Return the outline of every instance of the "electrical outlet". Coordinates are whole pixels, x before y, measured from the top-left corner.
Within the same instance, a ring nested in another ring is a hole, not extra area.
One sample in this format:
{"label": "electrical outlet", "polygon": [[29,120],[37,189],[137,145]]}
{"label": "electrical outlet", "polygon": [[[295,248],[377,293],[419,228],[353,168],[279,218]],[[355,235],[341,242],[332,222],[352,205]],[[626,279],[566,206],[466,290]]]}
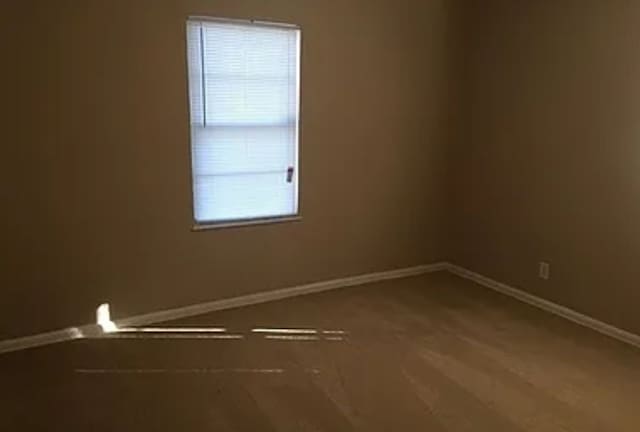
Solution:
{"label": "electrical outlet", "polygon": [[547,262],[539,262],[539,270],[538,274],[539,278],[546,280],[550,279],[549,278],[550,272],[550,264]]}

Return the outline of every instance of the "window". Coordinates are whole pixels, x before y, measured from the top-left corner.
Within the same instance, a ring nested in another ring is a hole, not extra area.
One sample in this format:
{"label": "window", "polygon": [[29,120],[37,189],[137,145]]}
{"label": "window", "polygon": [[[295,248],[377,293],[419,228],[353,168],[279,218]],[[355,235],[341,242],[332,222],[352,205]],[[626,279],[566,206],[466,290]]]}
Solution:
{"label": "window", "polygon": [[251,222],[298,215],[299,62],[300,30],[294,26],[248,21],[204,19],[189,19],[187,29],[194,215],[196,225],[213,225],[234,222]]}

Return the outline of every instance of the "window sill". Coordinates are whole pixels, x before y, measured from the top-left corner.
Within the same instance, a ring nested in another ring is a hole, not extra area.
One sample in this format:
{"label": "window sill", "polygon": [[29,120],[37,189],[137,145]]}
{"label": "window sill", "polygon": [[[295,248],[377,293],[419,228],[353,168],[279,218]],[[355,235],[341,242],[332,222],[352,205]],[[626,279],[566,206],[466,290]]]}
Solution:
{"label": "window sill", "polygon": [[288,216],[265,218],[221,222],[201,223],[196,223],[192,228],[193,232],[212,230],[243,227],[251,226],[272,224],[301,221],[302,217],[298,215],[291,215],[293,216]]}

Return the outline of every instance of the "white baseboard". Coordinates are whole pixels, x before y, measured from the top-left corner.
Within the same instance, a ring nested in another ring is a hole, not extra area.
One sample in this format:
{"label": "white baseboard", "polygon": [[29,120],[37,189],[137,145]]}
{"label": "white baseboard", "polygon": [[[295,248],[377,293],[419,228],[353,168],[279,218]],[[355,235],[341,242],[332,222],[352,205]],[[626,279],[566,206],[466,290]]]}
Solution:
{"label": "white baseboard", "polygon": [[[155,323],[174,320],[221,310],[267,302],[291,297],[381,281],[419,275],[444,270],[521,301],[574,322],[631,345],[640,348],[640,336],[595,319],[570,309],[450,263],[442,262],[431,264],[354,276],[296,286],[282,289],[219,300],[164,310],[117,320],[116,324],[120,327],[142,326]],[[97,323],[13,339],[0,341],[0,353],[4,353],[71,340],[100,336],[101,331]]]}
{"label": "white baseboard", "polygon": [[375,282],[423,274],[446,269],[447,263],[437,263],[354,276],[318,282],[275,290],[191,305],[184,307],[174,308],[114,321],[118,327],[142,326],[160,322],[170,321],[221,310],[273,301],[286,298]]}
{"label": "white baseboard", "polygon": [[541,309],[569,320],[573,322],[636,347],[640,348],[640,335],[626,331],[583,314],[571,309],[536,296],[466,269],[452,264],[447,264],[447,270],[452,273],[475,282],[481,285]]}
{"label": "white baseboard", "polygon": [[18,338],[0,341],[0,353],[15,351],[72,340],[84,338],[87,334],[96,332],[98,329],[91,325],[79,327],[72,327],[44,333]]}
{"label": "white baseboard", "polygon": [[[262,303],[307,294],[387,280],[408,277],[446,269],[448,263],[436,263],[342,278],[296,286],[282,289],[219,300],[164,310],[117,320],[116,324],[120,327],[142,326],[160,322],[169,321],[226,309]],[[84,326],[67,328],[51,332],[13,339],[0,341],[0,353],[15,351],[35,347],[71,340],[97,336],[102,333],[96,323]]]}

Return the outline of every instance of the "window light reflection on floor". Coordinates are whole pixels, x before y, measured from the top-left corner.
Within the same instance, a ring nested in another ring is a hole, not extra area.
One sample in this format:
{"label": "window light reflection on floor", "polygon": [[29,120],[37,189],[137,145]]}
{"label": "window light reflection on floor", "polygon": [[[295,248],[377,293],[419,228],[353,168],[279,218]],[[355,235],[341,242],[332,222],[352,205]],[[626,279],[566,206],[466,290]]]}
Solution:
{"label": "window light reflection on floor", "polygon": [[[109,303],[102,303],[96,310],[97,323],[102,330],[103,337],[116,338],[143,338],[166,339],[223,339],[232,340],[245,339],[244,334],[232,334],[224,327],[119,327],[115,322],[111,320]],[[305,341],[344,341],[345,330],[319,330],[310,328],[255,327],[250,330],[250,334],[260,335],[266,340]]]}
{"label": "window light reflection on floor", "polygon": [[103,333],[110,333],[118,331],[117,325],[111,320],[110,315],[110,308],[108,303],[103,303],[97,308],[96,315],[97,323],[102,329]]}

